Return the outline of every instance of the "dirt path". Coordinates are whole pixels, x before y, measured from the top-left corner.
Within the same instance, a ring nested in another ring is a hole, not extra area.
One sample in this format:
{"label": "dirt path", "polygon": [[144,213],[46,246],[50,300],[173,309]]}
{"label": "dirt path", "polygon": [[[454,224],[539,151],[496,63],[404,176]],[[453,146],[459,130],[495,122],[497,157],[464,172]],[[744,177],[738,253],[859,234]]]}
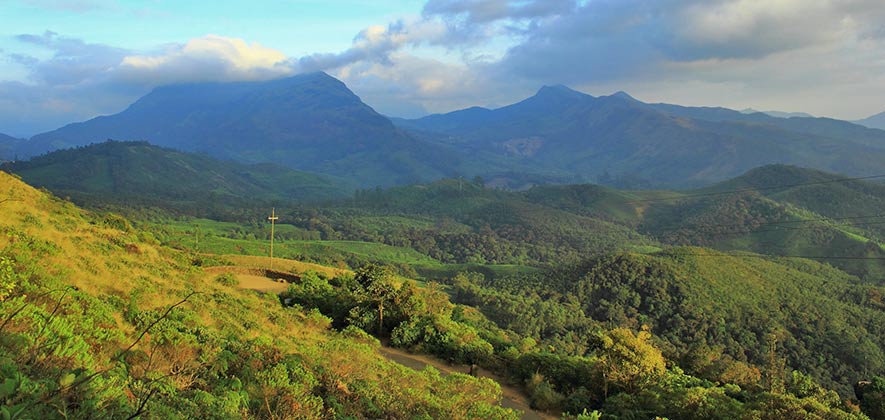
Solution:
{"label": "dirt path", "polygon": [[[554,420],[559,418],[530,408],[528,398],[517,388],[507,385],[503,378],[485,369],[477,368],[477,376],[492,379],[500,385],[502,392],[501,406],[523,411],[522,420]],[[431,356],[409,353],[400,349],[383,346],[379,348],[379,353],[390,360],[413,369],[419,370],[429,365],[435,368],[444,374],[457,373],[468,373],[469,367],[449,364]]]}
{"label": "dirt path", "polygon": [[239,282],[238,287],[263,292],[283,293],[287,290],[289,283],[285,282],[275,281],[263,276],[240,274],[234,275]]}

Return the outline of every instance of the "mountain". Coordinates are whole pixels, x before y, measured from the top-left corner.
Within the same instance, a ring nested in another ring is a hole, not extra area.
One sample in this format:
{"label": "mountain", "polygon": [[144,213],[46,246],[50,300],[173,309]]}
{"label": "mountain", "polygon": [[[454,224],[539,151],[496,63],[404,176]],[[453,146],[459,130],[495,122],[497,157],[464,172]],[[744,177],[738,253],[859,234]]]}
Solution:
{"label": "mountain", "polygon": [[862,120],[855,121],[855,123],[871,128],[875,128],[885,130],[885,112],[877,114]]}
{"label": "mountain", "polygon": [[15,158],[16,154],[16,150],[23,142],[23,140],[10,136],[0,133],[0,162],[7,160],[11,160]]}
{"label": "mountain", "polygon": [[480,175],[496,186],[523,190],[537,184],[597,182],[622,188],[692,188],[735,177],[755,167],[778,162],[854,175],[885,172],[885,132],[838,120],[819,118],[777,118],[761,113],[747,114],[722,108],[696,108],[665,104],[646,104],[623,92],[597,98],[560,85],[542,87],[535,95],[515,104],[495,109],[477,107],[413,120],[389,119],[377,113],[339,81],[321,72],[268,81],[184,84],[157,88],[121,113],[71,125],[36,136],[15,148],[22,158],[61,148],[86,145],[107,139],[148,141],[153,144],[245,163],[272,162],[295,169],[336,176],[361,187],[387,186],[431,181],[447,177]]}
{"label": "mountain", "polygon": [[782,118],[790,118],[794,117],[807,118],[814,118],[814,116],[810,114],[802,112],[793,112],[771,111],[759,111],[752,108],[747,108],[740,111],[741,113],[746,114],[762,113],[773,117]]}
{"label": "mountain", "polygon": [[167,208],[190,207],[207,207],[262,202],[303,202],[345,197],[351,194],[341,181],[297,171],[273,164],[243,164],[218,160],[204,155],[182,152],[151,145],[145,142],[123,142],[109,141],[79,148],[57,151],[25,161],[5,164],[1,169],[17,174],[30,184],[47,188],[57,195],[73,197],[76,201],[93,206],[103,203],[149,204]]}
{"label": "mountain", "polygon": [[[777,118],[762,113],[746,114],[726,108],[716,107],[686,107],[677,105],[660,103],[648,105],[653,108],[669,115],[725,124],[725,128],[739,132],[743,130],[756,131],[765,131],[757,134],[772,137],[775,142],[778,136],[786,135],[799,135],[798,153],[802,151],[803,146],[801,141],[802,137],[833,142],[832,146],[835,151],[844,144],[859,144],[877,149],[885,149],[885,133],[881,130],[873,129],[845,121],[828,118]],[[804,165],[798,162],[800,166],[813,167],[816,165]],[[788,162],[773,162],[777,163],[790,163]]]}
{"label": "mountain", "polygon": [[85,145],[110,139],[147,141],[153,144],[188,151],[202,152],[218,158],[250,163],[272,162],[296,169],[328,174],[353,180],[363,186],[400,184],[434,179],[455,174],[461,162],[458,155],[442,147],[425,143],[406,134],[363,102],[341,82],[324,73],[314,73],[263,82],[199,83],[158,87],[120,113],[66,126],[54,131],[35,136],[20,148],[23,155],[31,156],[62,148]]}
{"label": "mountain", "polygon": [[842,121],[814,118],[777,118],[762,114],[746,114],[722,108],[693,108],[662,104],[646,104],[622,92],[609,96],[593,97],[560,85],[543,87],[536,95],[518,103],[493,110],[475,108],[396,123],[427,141],[455,147],[488,161],[504,163],[513,171],[559,176],[576,176],[584,180],[599,180],[610,185],[637,188],[689,187],[703,185],[737,176],[755,167],[773,163],[788,163],[851,174],[880,173],[885,170],[885,132],[870,129]]}

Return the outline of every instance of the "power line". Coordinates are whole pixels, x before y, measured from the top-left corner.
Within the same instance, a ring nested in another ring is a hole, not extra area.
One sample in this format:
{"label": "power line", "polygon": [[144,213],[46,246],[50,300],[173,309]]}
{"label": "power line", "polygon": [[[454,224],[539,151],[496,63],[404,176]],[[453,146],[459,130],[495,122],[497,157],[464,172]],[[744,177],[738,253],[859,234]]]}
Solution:
{"label": "power line", "polygon": [[[878,215],[860,216],[854,216],[831,218],[824,217],[786,221],[762,222],[753,226],[755,227],[794,224],[851,220],[884,218],[885,214],[876,214]],[[696,230],[716,228],[739,227],[743,227],[747,224],[736,223],[731,224],[695,224],[658,228],[648,228],[647,231],[651,233],[676,231],[685,230]],[[871,224],[881,224],[878,222],[860,222],[855,224],[837,224],[834,226],[859,226]],[[823,226],[814,226],[810,227],[805,227],[793,228],[798,230],[817,228]],[[788,227],[782,230],[790,230]],[[829,226],[835,225],[824,225],[824,227]]]}
{"label": "power line", "polygon": [[626,202],[630,204],[678,200],[690,198],[715,196],[732,194],[746,192],[774,190],[779,189],[789,188],[812,185],[817,185],[874,179],[885,178],[885,174],[877,175],[849,178],[843,178],[832,180],[801,183],[764,187],[750,187],[741,189],[703,193],[681,195],[676,197],[669,197],[645,199],[633,200]]}
{"label": "power line", "polygon": [[722,234],[751,234],[756,233],[777,232],[786,231],[807,230],[811,230],[826,227],[850,227],[863,226],[880,225],[885,224],[885,221],[881,221],[879,222],[872,222],[853,224],[829,225],[820,226],[790,227],[779,229],[760,230],[754,231],[752,230],[744,232],[724,233]]}
{"label": "power line", "polygon": [[700,257],[751,258],[766,259],[775,258],[796,258],[811,259],[834,260],[885,260],[885,257],[844,256],[821,256],[799,255],[772,255],[750,254],[707,253],[709,254],[676,252],[676,253],[663,254],[670,256],[695,256]]}

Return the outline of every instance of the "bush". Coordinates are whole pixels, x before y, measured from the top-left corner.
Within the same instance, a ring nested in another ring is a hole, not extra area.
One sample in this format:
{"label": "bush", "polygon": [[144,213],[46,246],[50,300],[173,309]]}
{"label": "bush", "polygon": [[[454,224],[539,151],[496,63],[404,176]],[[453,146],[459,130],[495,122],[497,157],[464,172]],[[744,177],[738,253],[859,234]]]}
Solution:
{"label": "bush", "polygon": [[14,271],[13,262],[9,259],[5,257],[0,257],[0,301],[5,300],[10,295],[17,285],[17,277]]}
{"label": "bush", "polygon": [[233,273],[222,273],[215,278],[215,281],[223,285],[228,286],[235,286],[239,285],[239,281]]}

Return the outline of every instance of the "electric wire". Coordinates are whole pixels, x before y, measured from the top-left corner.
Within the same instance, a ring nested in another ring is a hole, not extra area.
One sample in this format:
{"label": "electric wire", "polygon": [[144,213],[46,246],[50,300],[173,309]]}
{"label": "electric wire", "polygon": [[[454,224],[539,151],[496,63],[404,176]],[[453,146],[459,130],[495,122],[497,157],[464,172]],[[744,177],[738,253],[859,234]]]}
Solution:
{"label": "electric wire", "polygon": [[842,178],[824,181],[819,181],[802,183],[788,184],[778,186],[756,187],[749,187],[740,189],[702,193],[689,194],[671,197],[667,197],[644,199],[640,199],[627,201],[628,204],[632,204],[654,202],[679,200],[691,198],[717,196],[741,193],[745,192],[764,191],[799,187],[804,186],[829,184],[885,178],[885,174],[860,177]]}

